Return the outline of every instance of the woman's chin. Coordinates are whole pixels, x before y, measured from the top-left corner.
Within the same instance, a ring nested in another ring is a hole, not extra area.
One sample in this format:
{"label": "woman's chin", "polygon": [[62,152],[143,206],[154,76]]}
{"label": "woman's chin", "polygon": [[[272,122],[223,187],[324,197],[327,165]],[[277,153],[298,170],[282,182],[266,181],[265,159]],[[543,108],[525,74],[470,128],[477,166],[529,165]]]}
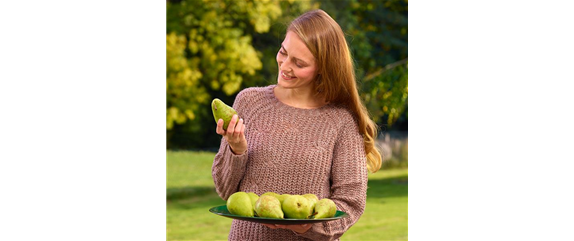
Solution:
{"label": "woman's chin", "polygon": [[288,87],[292,87],[294,85],[295,81],[295,79],[291,79],[287,80],[283,78],[279,77],[277,81],[279,82],[277,82],[278,84],[276,85],[287,88]]}

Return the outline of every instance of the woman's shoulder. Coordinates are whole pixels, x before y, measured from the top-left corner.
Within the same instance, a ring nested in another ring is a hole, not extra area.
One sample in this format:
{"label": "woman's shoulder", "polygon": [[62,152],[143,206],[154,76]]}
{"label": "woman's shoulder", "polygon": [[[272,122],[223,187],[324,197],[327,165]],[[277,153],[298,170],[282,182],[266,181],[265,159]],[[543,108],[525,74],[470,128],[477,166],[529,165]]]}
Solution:
{"label": "woman's shoulder", "polygon": [[254,106],[264,104],[269,104],[271,100],[270,95],[274,94],[273,93],[273,86],[267,86],[263,87],[249,87],[242,90],[236,95],[234,102],[234,106],[241,109],[252,109]]}
{"label": "woman's shoulder", "polygon": [[260,97],[264,98],[265,97],[270,93],[272,93],[273,85],[269,85],[271,86],[257,87],[249,87],[242,90],[237,94],[236,99],[236,100],[246,98],[252,99],[255,98]]}
{"label": "woman's shoulder", "polygon": [[345,106],[340,104],[332,104],[330,110],[331,115],[333,115],[337,117],[340,121],[345,122],[353,121],[355,118],[351,110]]}
{"label": "woman's shoulder", "polygon": [[329,109],[327,118],[333,122],[337,128],[338,129],[347,129],[352,126],[351,130],[352,129],[358,130],[358,122],[356,117],[350,109],[343,105],[339,104],[332,104]]}

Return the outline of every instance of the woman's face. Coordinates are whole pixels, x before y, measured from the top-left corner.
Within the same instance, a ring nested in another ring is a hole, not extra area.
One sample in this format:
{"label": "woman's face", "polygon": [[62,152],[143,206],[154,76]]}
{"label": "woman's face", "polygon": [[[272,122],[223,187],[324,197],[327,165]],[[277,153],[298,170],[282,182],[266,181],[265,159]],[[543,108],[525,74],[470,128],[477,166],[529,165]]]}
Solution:
{"label": "woman's face", "polygon": [[276,57],[279,69],[278,80],[278,85],[285,88],[301,88],[299,87],[311,88],[313,81],[317,75],[317,68],[314,57],[310,51],[299,37],[299,36],[291,31],[288,31],[279,51]]}

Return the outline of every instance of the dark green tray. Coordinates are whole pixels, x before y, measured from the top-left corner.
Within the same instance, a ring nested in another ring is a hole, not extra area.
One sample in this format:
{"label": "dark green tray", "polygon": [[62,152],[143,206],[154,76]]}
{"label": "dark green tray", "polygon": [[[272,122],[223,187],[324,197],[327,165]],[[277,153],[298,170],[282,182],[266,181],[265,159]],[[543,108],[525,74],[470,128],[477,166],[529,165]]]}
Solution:
{"label": "dark green tray", "polygon": [[342,211],[337,210],[335,216],[331,218],[315,219],[288,219],[290,218],[282,219],[271,218],[259,217],[250,217],[235,215],[230,213],[227,208],[225,204],[221,206],[214,207],[208,210],[215,214],[229,218],[255,222],[273,224],[297,224],[314,223],[332,221],[344,218],[349,216],[348,214]]}

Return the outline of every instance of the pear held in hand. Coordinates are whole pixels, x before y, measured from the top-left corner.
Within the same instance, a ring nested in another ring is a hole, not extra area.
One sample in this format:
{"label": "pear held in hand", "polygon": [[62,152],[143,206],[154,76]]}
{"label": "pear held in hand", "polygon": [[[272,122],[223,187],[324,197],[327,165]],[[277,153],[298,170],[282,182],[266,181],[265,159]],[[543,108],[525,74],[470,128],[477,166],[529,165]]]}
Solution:
{"label": "pear held in hand", "polygon": [[310,205],[308,199],[300,195],[291,195],[285,199],[282,204],[282,208],[286,218],[301,219],[306,219],[312,215],[313,210]]}
{"label": "pear held in hand", "polygon": [[336,213],[337,209],[336,205],[332,200],[325,198],[323,198],[316,203],[314,211],[315,211],[314,219],[329,218],[334,217]]}
{"label": "pear held in hand", "polygon": [[211,105],[213,114],[215,119],[216,124],[217,123],[219,119],[223,119],[224,123],[223,128],[225,130],[227,130],[229,123],[233,116],[234,115],[238,113],[231,107],[225,104],[224,102],[217,98],[213,99],[213,100]]}
{"label": "pear held in hand", "polygon": [[254,211],[251,199],[249,195],[245,192],[236,192],[229,197],[227,201],[227,208],[230,213],[236,215],[251,217],[255,216],[254,215]]}
{"label": "pear held in hand", "polygon": [[275,197],[271,195],[262,195],[257,201],[255,204],[254,209],[258,217],[277,218],[283,219],[284,217],[284,213],[283,213],[280,201]]}

